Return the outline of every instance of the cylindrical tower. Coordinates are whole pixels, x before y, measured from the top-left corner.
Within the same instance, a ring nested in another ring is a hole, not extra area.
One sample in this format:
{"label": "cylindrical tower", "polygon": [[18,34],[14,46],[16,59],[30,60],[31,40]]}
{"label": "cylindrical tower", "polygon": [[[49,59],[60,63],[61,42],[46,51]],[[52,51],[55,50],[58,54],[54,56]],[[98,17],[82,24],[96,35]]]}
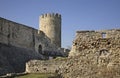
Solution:
{"label": "cylindrical tower", "polygon": [[39,25],[41,32],[42,30],[51,41],[51,43],[56,45],[57,47],[61,47],[61,15],[57,13],[56,14],[52,13],[54,14],[51,14],[47,13],[49,14],[44,14],[40,16],[40,25]]}

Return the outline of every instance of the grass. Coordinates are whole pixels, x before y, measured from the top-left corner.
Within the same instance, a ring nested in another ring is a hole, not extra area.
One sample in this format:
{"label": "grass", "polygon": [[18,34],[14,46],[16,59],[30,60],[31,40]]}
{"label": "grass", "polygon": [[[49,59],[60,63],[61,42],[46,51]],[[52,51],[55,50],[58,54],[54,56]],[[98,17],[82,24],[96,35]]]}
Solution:
{"label": "grass", "polygon": [[52,76],[56,76],[53,74],[29,74],[25,75],[16,77],[14,78],[55,78]]}

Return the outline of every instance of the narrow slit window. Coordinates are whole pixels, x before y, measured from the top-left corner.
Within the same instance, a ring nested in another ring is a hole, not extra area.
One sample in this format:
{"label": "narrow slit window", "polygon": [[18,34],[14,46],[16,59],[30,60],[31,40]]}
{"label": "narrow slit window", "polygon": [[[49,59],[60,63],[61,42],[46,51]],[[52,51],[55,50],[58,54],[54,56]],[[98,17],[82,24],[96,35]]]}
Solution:
{"label": "narrow slit window", "polygon": [[39,45],[38,50],[39,53],[42,53],[42,45]]}

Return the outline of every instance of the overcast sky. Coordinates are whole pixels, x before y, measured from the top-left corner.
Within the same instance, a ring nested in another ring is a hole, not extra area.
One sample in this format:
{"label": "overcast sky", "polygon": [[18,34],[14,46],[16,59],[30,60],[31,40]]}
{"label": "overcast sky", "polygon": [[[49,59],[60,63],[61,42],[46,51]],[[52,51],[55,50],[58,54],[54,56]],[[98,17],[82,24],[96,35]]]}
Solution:
{"label": "overcast sky", "polygon": [[60,13],[62,16],[62,47],[72,46],[72,42],[75,36],[76,31],[81,30],[94,30],[109,29],[113,29],[120,28],[120,0],[0,0],[0,17],[1,17],[14,21],[18,23],[21,23],[37,29],[39,28],[39,17],[41,14],[48,13]]}

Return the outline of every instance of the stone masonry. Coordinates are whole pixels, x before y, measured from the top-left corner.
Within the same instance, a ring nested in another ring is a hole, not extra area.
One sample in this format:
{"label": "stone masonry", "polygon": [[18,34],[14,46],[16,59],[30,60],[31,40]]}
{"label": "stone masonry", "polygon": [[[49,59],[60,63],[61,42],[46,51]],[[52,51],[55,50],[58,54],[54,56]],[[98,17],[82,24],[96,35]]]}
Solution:
{"label": "stone masonry", "polygon": [[26,72],[31,73],[57,73],[63,78],[120,78],[120,29],[103,30],[97,31],[78,31],[77,30],[75,39],[73,42],[72,48],[69,54],[69,58],[65,58],[46,60],[40,60],[46,58],[46,56],[52,56],[50,57],[60,56],[64,56],[65,54],[62,48],[61,47],[61,15],[57,14],[43,14],[40,18],[41,26],[39,30],[20,24],[7,20],[3,18],[0,18],[0,69],[0,75],[7,74],[5,73],[18,72],[25,71],[25,62],[26,64]]}
{"label": "stone masonry", "polygon": [[[26,72],[31,73],[55,73],[58,69],[58,74],[65,78],[85,78],[94,77],[99,78],[99,75],[98,75],[100,72],[98,71],[104,71],[101,69],[115,69],[120,65],[118,59],[119,61],[120,47],[120,30],[118,29],[112,29],[114,30],[90,31],[77,31],[76,37],[74,41],[72,46],[72,50],[70,51],[69,56],[68,58],[64,58],[63,60],[57,60],[41,61],[33,60],[26,63]],[[97,72],[97,74],[96,76],[95,72]],[[113,67],[116,66],[116,68]],[[94,74],[91,74],[92,73]]]}
{"label": "stone masonry", "polygon": [[24,25],[20,24],[7,20],[3,18],[0,18],[0,43],[5,43],[3,44],[11,45],[23,48],[34,50],[37,52],[38,52],[39,45],[43,46],[42,47],[42,50],[49,50],[47,49],[52,50],[56,49],[52,47],[55,47],[54,44],[52,46],[50,39],[41,31],[40,30],[38,35],[38,30],[35,29]]}
{"label": "stone masonry", "polygon": [[89,50],[90,49],[97,49],[99,51],[105,50],[109,52],[113,50],[114,52],[114,49],[119,48],[120,48],[120,29],[111,29],[113,30],[108,30],[94,31],[77,31],[75,40],[73,42],[72,49],[69,55],[69,56],[73,56],[79,54],[79,52],[80,52],[87,49]]}
{"label": "stone masonry", "polygon": [[56,58],[58,59],[44,60],[32,60],[26,63],[26,72],[29,73],[57,73],[59,69],[59,66],[63,63],[65,63],[65,59],[63,58],[64,59],[60,58]]}
{"label": "stone masonry", "polygon": [[14,46],[22,48],[24,48],[36,51],[37,52],[44,54],[44,52],[56,52],[61,49],[62,52],[63,50],[61,48],[61,15],[56,13],[57,14],[44,14],[40,16],[40,28],[39,30],[29,27],[25,25],[24,25],[11,21],[8,20],[3,18],[0,18],[0,43],[1,43]]}
{"label": "stone masonry", "polygon": [[49,14],[44,14],[40,16],[40,26],[39,26],[41,31],[42,31],[46,34],[49,39],[51,39],[51,43],[56,45],[57,47],[61,47],[61,15],[59,14],[51,14],[47,13]]}
{"label": "stone masonry", "polygon": [[25,63],[30,60],[37,59],[44,59],[55,58],[59,56],[67,56],[68,54],[69,53],[65,53],[66,49],[62,48],[61,47],[61,15],[57,13],[56,14],[52,13],[54,14],[44,14],[40,16],[40,29],[35,29],[31,27],[21,24],[5,19],[0,17],[0,59],[1,57],[0,64],[0,75],[7,74],[5,73],[18,72],[24,72],[25,70]]}
{"label": "stone masonry", "polygon": [[64,78],[120,78],[120,29],[111,29],[111,30],[93,31],[77,31],[75,39],[73,42],[72,49],[70,52],[68,60],[64,64],[60,65],[62,66],[59,71],[59,74]]}

